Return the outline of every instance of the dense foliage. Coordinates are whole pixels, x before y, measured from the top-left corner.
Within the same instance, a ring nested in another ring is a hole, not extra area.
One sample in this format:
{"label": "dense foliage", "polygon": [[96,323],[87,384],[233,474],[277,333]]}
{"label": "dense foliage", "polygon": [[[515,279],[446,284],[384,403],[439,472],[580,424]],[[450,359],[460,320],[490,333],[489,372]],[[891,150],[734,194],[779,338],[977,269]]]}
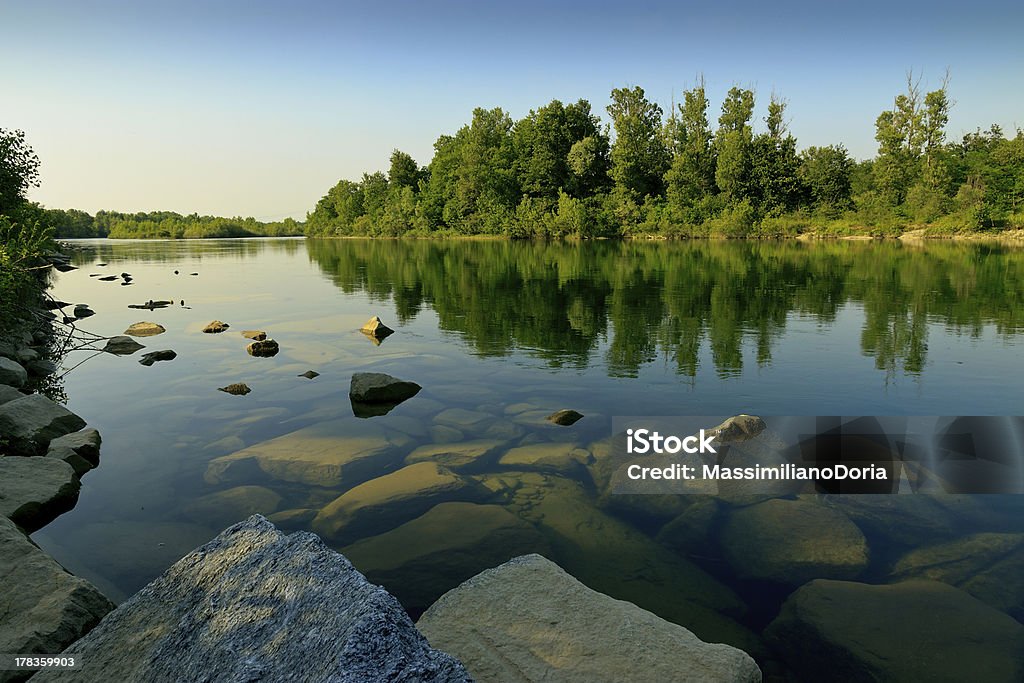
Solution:
{"label": "dense foliage", "polygon": [[710,105],[703,82],[683,93],[682,102],[667,114],[638,87],[614,89],[607,112],[612,122],[603,125],[585,99],[566,106],[557,99],[514,122],[502,109],[475,109],[470,123],[434,142],[434,159],[424,168],[398,149],[393,153],[388,173],[364,174],[360,181],[340,180],[307,216],[306,234],[386,236],[448,234],[597,237],[649,234],[669,236],[780,236],[812,231],[824,234],[894,234],[913,227],[925,227],[935,233],[1024,227],[1024,132],[1008,139],[997,126],[949,143],[944,136],[951,102],[946,81],[935,92],[922,93],[919,80],[909,77],[906,91],[876,120],[877,158],[856,163],[841,144],[800,149],[786,125],[786,101],[772,95],[762,126],[754,126],[755,92],[732,87],[721,106],[716,129],[711,127]]}
{"label": "dense foliage", "polygon": [[28,304],[42,292],[42,256],[52,247],[51,230],[45,221],[40,222],[38,212],[26,199],[26,193],[30,187],[38,186],[39,159],[28,144],[23,131],[0,128],[0,334],[11,332],[29,313]]}

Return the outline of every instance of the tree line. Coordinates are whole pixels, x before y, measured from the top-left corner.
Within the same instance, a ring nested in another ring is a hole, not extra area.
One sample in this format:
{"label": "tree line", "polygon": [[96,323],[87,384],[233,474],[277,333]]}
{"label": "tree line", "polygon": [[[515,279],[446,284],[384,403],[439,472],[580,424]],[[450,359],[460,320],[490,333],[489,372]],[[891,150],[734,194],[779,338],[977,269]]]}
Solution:
{"label": "tree line", "polygon": [[291,218],[276,222],[261,222],[253,218],[204,216],[198,214],[182,215],[176,212],[162,211],[127,213],[112,211],[100,211],[93,215],[81,210],[44,209],[37,206],[38,220],[52,226],[57,237],[72,238],[106,237],[118,239],[140,238],[167,239],[198,238],[226,238],[292,236],[304,234],[303,225]]}
{"label": "tree line", "polygon": [[755,91],[733,86],[720,105],[717,126],[712,127],[712,110],[703,81],[683,93],[680,102],[667,114],[638,87],[613,89],[607,112],[611,123],[603,123],[585,99],[566,105],[556,99],[515,122],[502,108],[474,110],[471,122],[452,135],[441,135],[434,144],[434,158],[424,167],[399,149],[391,153],[389,171],[364,174],[360,181],[339,180],[307,216],[307,236],[474,234],[520,237],[612,237],[651,234],[670,236],[785,236],[803,232],[895,234],[910,227],[928,227],[933,233],[1024,227],[1024,132],[1008,138],[998,126],[968,134],[955,143],[945,139],[951,101],[946,79],[937,90],[925,93],[911,74],[906,88],[876,120],[877,156],[856,162],[841,143],[800,149],[786,122],[786,101],[772,94],[762,125],[754,125]]}

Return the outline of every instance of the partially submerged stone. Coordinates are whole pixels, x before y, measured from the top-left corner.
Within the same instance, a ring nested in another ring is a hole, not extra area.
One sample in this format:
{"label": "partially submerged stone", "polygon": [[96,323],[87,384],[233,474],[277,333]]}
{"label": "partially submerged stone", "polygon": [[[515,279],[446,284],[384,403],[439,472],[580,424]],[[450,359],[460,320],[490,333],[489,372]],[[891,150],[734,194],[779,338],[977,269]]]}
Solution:
{"label": "partially submerged stone", "polygon": [[369,583],[345,558],[329,549],[315,535],[299,532],[286,537],[263,517],[255,516],[232,527],[181,560],[106,617],[98,627],[63,653],[81,658],[87,665],[77,670],[43,672],[41,681],[268,681],[285,680],[355,682],[382,680],[433,683],[470,681],[464,669],[453,657],[430,648],[396,600],[382,589]]}
{"label": "partially submerged stone", "polygon": [[215,527],[224,527],[241,521],[254,514],[271,515],[278,509],[282,500],[281,496],[268,488],[260,486],[240,486],[201,496],[185,505],[182,509],[184,516],[197,523]]}
{"label": "partially submerged stone", "polygon": [[569,409],[567,410],[560,410],[547,416],[548,421],[561,426],[571,426],[584,417],[584,415],[574,410]]}
{"label": "partially submerged stone", "polygon": [[175,359],[177,355],[175,351],[171,350],[159,350],[144,354],[140,359],[139,363],[145,366],[152,366],[155,362],[162,361],[169,361]]}
{"label": "partially submerged stone", "polygon": [[740,442],[757,437],[767,426],[760,417],[743,414],[729,418],[706,432],[722,443],[735,442]]}
{"label": "partially submerged stone", "polygon": [[392,529],[424,513],[439,503],[453,501],[481,502],[488,497],[488,492],[475,482],[432,462],[419,462],[361,484],[343,494],[323,508],[314,520],[313,527],[315,531],[340,543],[348,543]]}
{"label": "partially submerged stone", "polygon": [[256,341],[262,341],[266,339],[267,335],[265,331],[259,330],[241,330],[241,336],[248,339]]}
{"label": "partially submerged stone", "polygon": [[51,440],[84,428],[86,424],[82,418],[44,396],[40,394],[32,394],[0,405],[0,434],[8,441],[10,449],[16,454],[31,455],[40,455],[45,452]]}
{"label": "partially submerged stone", "polygon": [[214,320],[207,324],[202,331],[203,333],[214,334],[223,332],[230,327],[228,324],[218,320]]}
{"label": "partially submerged stone", "polygon": [[249,355],[256,357],[274,357],[280,350],[278,343],[272,339],[267,339],[260,341],[254,341],[247,346],[247,351]]}
{"label": "partially submerged stone", "polygon": [[50,443],[50,448],[58,447],[70,449],[85,459],[93,465],[98,465],[100,448],[102,441],[101,437],[97,430],[92,428],[88,428],[53,439]]}
{"label": "partially submerged stone", "polygon": [[126,335],[141,337],[153,336],[164,333],[167,330],[161,325],[151,322],[142,321],[133,324],[126,329],[124,333]]}
{"label": "partially submerged stone", "polygon": [[414,382],[401,380],[383,373],[354,373],[351,379],[349,395],[352,402],[369,403],[398,403],[413,397],[421,390],[421,386]]}
{"label": "partially submerged stone", "polygon": [[246,383],[233,383],[226,386],[218,388],[218,390],[232,395],[246,395],[251,392],[251,388]]}
{"label": "partially submerged stone", "polygon": [[729,645],[702,642],[694,633],[634,605],[591,590],[546,558],[536,554],[515,558],[498,567],[484,571],[443,596],[421,616],[417,626],[433,645],[459,657],[473,676],[479,681],[558,681],[586,683],[641,680],[654,681],[761,683],[761,673],[751,656]]}
{"label": "partially submerged stone", "polygon": [[308,370],[298,375],[299,377],[303,377],[309,379],[314,379],[321,374],[317,372],[312,370]]}
{"label": "partially submerged stone", "polygon": [[92,316],[96,313],[85,304],[77,304],[73,310],[73,317],[80,319]]}
{"label": "partially submerged stone", "polygon": [[394,333],[394,330],[386,326],[378,316],[374,316],[363,325],[359,330],[370,337],[378,343],[388,336]]}
{"label": "partially submerged stone", "polygon": [[130,355],[145,347],[145,346],[137,342],[129,336],[114,336],[109,339],[102,351],[117,355]]}
{"label": "partially submerged stone", "polygon": [[916,580],[887,585],[878,585],[817,579],[801,587],[787,599],[778,617],[768,627],[764,635],[801,680],[898,681],[1024,681],[1024,626],[1007,615],[988,606],[963,591],[939,582]]}
{"label": "partially submerged stone", "polygon": [[0,516],[7,517],[30,533],[44,526],[61,514],[73,508],[78,498],[80,483],[71,465],[58,459],[39,457],[26,457],[11,456],[0,458]]}
{"label": "partially submerged stone", "polygon": [[868,566],[868,547],[863,533],[842,513],[834,509],[808,501],[775,499],[731,511],[725,522],[720,535],[722,549],[733,570],[740,578],[766,580],[793,585],[800,585],[816,578],[851,579],[858,577]]}
{"label": "partially submerged stone", "polygon": [[[4,653],[51,656],[59,653],[90,630],[115,606],[87,581],[71,575],[40,549],[11,521],[0,516],[0,574],[3,584],[0,599],[0,649]],[[13,671],[3,671],[0,675],[6,681]]]}

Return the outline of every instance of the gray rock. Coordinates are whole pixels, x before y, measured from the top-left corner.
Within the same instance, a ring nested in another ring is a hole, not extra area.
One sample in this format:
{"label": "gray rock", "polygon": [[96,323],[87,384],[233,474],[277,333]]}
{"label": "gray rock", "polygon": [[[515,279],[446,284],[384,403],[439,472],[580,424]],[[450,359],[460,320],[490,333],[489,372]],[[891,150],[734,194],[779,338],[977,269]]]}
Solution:
{"label": "gray rock", "polygon": [[246,395],[251,392],[251,388],[246,383],[235,383],[227,385],[228,386],[218,388],[218,390],[232,395]]}
{"label": "gray rock", "polygon": [[[229,328],[228,324],[218,320],[214,320],[207,324],[202,331],[205,333],[212,334],[221,333]],[[169,304],[174,302],[167,302]]]}
{"label": "gray rock", "polygon": [[432,645],[458,656],[478,681],[550,681],[592,683],[627,681],[728,682],[759,683],[763,678],[752,657],[729,645],[705,643],[684,627],[668,622],[634,605],[591,590],[541,555],[526,555],[484,572],[449,592],[423,614],[417,625]]}
{"label": "gray rock", "polygon": [[57,373],[57,367],[55,363],[46,359],[40,358],[27,363],[25,367],[29,374],[38,377],[46,377]]}
{"label": "gray rock", "polygon": [[350,543],[359,539],[385,532],[426,512],[439,503],[453,501],[481,502],[488,497],[488,491],[478,484],[432,462],[420,462],[361,484],[343,494],[323,508],[314,520],[313,527],[315,531],[339,543]]}
{"label": "gray rock", "polygon": [[958,683],[964,681],[1024,681],[1024,626],[1010,617],[982,603],[965,592],[939,582],[917,580],[888,585],[877,585],[818,579],[800,588],[787,599],[778,617],[768,626],[765,636],[801,681],[918,681]]}
{"label": "gray rock", "polygon": [[847,517],[837,510],[806,501],[776,499],[731,511],[721,532],[721,545],[725,556],[735,573],[741,578],[767,580],[799,586],[815,578],[852,579],[860,575],[868,565],[868,548],[863,534]]}
{"label": "gray rock", "polygon": [[430,648],[396,600],[382,589],[369,583],[344,557],[328,549],[315,535],[299,532],[287,537],[261,516],[255,516],[232,527],[181,560],[106,617],[99,626],[64,652],[88,663],[82,670],[48,671],[36,677],[42,681],[330,681],[340,683],[382,681],[435,683],[470,680],[464,668],[451,656]]}
{"label": "gray rock", "polygon": [[266,339],[261,341],[254,341],[247,346],[247,351],[249,355],[256,357],[274,357],[280,350],[279,345],[274,339]]}
{"label": "gray rock", "polygon": [[117,355],[130,355],[145,347],[130,337],[126,336],[114,336],[109,339],[103,349],[105,352]]}
{"label": "gray rock", "polygon": [[5,357],[0,357],[0,385],[4,385],[16,387],[23,387],[27,381],[28,373],[22,365],[15,361]]}
{"label": "gray rock", "polygon": [[45,455],[46,458],[52,458],[61,460],[71,466],[76,476],[81,477],[95,466],[70,448],[61,446],[54,446],[52,442]]}
{"label": "gray rock", "polygon": [[34,349],[28,347],[24,347],[16,350],[15,359],[23,366],[39,358],[39,353]]}
{"label": "gray rock", "polygon": [[560,426],[571,426],[584,417],[584,415],[574,410],[560,410],[553,413],[545,418],[549,421]]}
{"label": "gray rock", "polygon": [[[59,653],[90,630],[115,606],[87,581],[71,575],[40,549],[10,520],[0,516],[0,574],[3,584],[0,600],[0,651],[6,653],[50,655]],[[0,670],[0,680],[17,680],[17,672]]]}
{"label": "gray rock", "polygon": [[241,330],[241,336],[248,339],[256,341],[264,341],[267,337],[266,332],[261,330]]}
{"label": "gray rock", "polygon": [[155,362],[162,361],[169,361],[175,359],[177,355],[175,351],[171,350],[159,350],[144,354],[139,360],[139,363],[145,366],[152,366]]}
{"label": "gray rock", "polygon": [[70,449],[94,465],[98,465],[100,449],[102,438],[96,429],[89,428],[53,439],[50,443],[50,448],[58,447]]}
{"label": "gray rock", "polygon": [[80,483],[71,465],[58,459],[10,456],[0,458],[0,516],[8,518],[29,532],[33,532],[44,526],[61,514],[73,508],[78,498]]}
{"label": "gray rock", "polygon": [[26,395],[22,393],[17,389],[11,386],[4,384],[0,384],[0,405],[4,404],[17,399],[22,398]]}
{"label": "gray rock", "polygon": [[6,403],[0,406],[0,434],[6,438],[12,451],[17,454],[30,455],[39,455],[44,453],[52,439],[83,429],[87,425],[83,419],[40,394],[32,394]]}
{"label": "gray rock", "polygon": [[351,379],[349,396],[352,401],[364,403],[397,403],[408,399],[416,395],[422,387],[414,382],[401,380],[383,373],[355,373]]}
{"label": "gray rock", "polygon": [[166,332],[166,328],[156,323],[143,321],[132,324],[123,334],[138,337],[155,336]]}
{"label": "gray rock", "polygon": [[344,553],[372,582],[386,586],[407,609],[420,610],[427,608],[446,591],[482,571],[500,564],[516,556],[533,552],[548,552],[548,542],[533,525],[515,516],[504,507],[463,502],[450,502],[437,505],[421,516],[386,533],[362,540],[343,549]]}

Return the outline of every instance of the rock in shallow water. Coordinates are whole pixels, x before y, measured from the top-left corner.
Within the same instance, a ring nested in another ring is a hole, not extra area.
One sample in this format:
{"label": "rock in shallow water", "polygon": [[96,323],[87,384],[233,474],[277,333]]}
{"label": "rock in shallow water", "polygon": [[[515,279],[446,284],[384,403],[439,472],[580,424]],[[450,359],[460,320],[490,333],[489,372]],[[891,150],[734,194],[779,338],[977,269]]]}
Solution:
{"label": "rock in shallow water", "polygon": [[89,665],[77,671],[48,671],[37,676],[41,681],[329,681],[341,683],[380,681],[439,683],[471,680],[462,665],[451,656],[430,648],[393,596],[371,584],[342,556],[330,550],[314,535],[300,532],[286,537],[264,518],[255,516],[228,529],[180,561],[105,618],[97,628],[64,652],[80,657]]}
{"label": "rock in shallow water", "polygon": [[414,396],[420,391],[421,386],[413,382],[401,380],[383,373],[355,373],[351,379],[349,396],[353,402],[370,403],[398,403]]}
{"label": "rock in shallow water", "polygon": [[163,326],[156,323],[143,321],[135,323],[130,326],[125,330],[124,334],[139,337],[153,336],[164,333],[166,330]]}
{"label": "rock in shallow water", "polygon": [[280,350],[279,345],[274,339],[266,339],[261,341],[254,341],[247,346],[247,351],[251,356],[258,357],[274,357]]}
{"label": "rock in shallow water", "polygon": [[25,455],[40,455],[45,452],[51,440],[84,428],[86,424],[82,418],[40,394],[32,394],[0,405],[0,433],[7,441],[12,452]]}
{"label": "rock in shallow water", "polygon": [[105,352],[117,355],[130,355],[139,350],[146,347],[127,336],[114,336],[109,339],[103,349]]}
{"label": "rock in shallow water", "polygon": [[145,366],[152,366],[155,362],[162,361],[169,361],[175,359],[177,355],[173,350],[157,350],[159,351],[150,352],[145,354],[140,358],[139,363]]}
{"label": "rock in shallow water", "polygon": [[560,410],[553,413],[546,418],[549,421],[557,425],[564,426],[571,426],[584,417],[584,415],[574,410]]}
{"label": "rock in shallow water", "polygon": [[59,459],[50,458],[9,456],[0,458],[0,515],[10,519],[29,532],[34,532],[68,510],[72,509],[77,501],[80,488],[80,483],[71,465]]}
{"label": "rock in shallow water", "polygon": [[251,392],[251,388],[246,383],[234,383],[226,386],[218,388],[218,390],[232,395],[246,395]]}
{"label": "rock in shallow water", "polygon": [[212,334],[221,333],[229,328],[228,324],[218,320],[214,320],[209,323],[203,328],[202,332]]}
{"label": "rock in shallow water", "polygon": [[[27,538],[23,532],[10,520],[0,516],[0,574],[4,586],[0,593],[0,652],[9,653],[52,655],[58,653],[93,627],[114,605],[89,583],[68,573]],[[14,680],[12,671],[0,671],[0,680]]]}
{"label": "rock in shallow water", "polygon": [[553,681],[597,683],[619,681],[731,682],[760,683],[762,674],[749,655],[728,645],[705,643],[685,628],[662,619],[634,605],[591,590],[550,561],[538,555],[526,555],[479,574],[445,595],[423,614],[417,625],[433,645],[459,657],[477,681]]}
{"label": "rock in shallow water", "polygon": [[939,582],[916,580],[889,585],[872,585],[843,581],[815,580],[800,588],[787,599],[779,616],[770,625],[764,635],[803,681],[918,681],[958,683],[964,681],[1024,681],[1024,625],[955,588]]}

